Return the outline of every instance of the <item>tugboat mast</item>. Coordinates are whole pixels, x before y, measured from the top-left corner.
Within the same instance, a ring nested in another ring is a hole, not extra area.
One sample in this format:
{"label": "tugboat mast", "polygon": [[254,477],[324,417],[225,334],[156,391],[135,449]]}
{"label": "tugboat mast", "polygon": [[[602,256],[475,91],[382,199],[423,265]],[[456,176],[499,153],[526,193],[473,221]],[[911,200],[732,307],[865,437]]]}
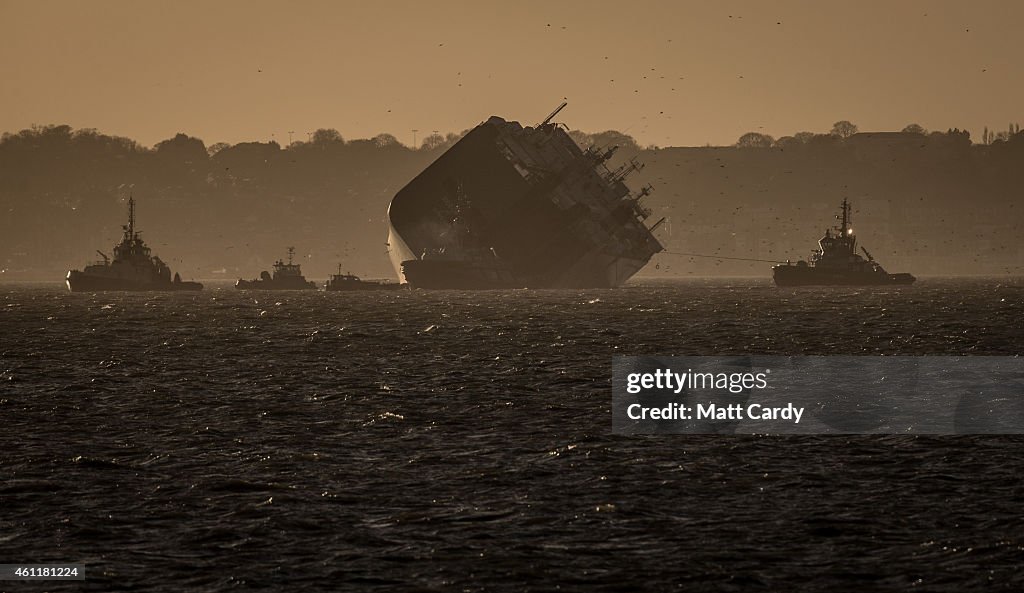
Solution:
{"label": "tugboat mast", "polygon": [[843,199],[842,206],[842,213],[840,233],[844,237],[851,233],[849,227],[852,222],[852,218],[851,207],[846,198]]}
{"label": "tugboat mast", "polygon": [[129,204],[129,232],[134,238],[134,208],[135,206],[133,196],[130,195]]}
{"label": "tugboat mast", "polygon": [[133,196],[130,195],[128,206],[129,206],[129,216],[128,225],[123,227],[126,233],[125,238],[129,241],[133,241],[135,237],[134,228],[134,201]]}

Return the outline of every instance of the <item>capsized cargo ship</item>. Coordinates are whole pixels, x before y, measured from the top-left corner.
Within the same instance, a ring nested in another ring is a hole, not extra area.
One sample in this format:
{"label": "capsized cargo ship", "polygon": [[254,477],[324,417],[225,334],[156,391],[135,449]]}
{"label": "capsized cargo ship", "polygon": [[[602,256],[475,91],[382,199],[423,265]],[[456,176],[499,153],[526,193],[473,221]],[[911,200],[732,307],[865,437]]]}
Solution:
{"label": "capsized cargo ship", "polygon": [[640,201],[652,191],[649,185],[634,193],[625,183],[627,176],[643,167],[634,159],[612,170],[607,164],[617,146],[580,148],[568,134],[564,125],[551,122],[567,103],[563,103],[537,126],[526,126],[495,116],[474,128],[395,195],[388,209],[390,259],[400,280],[421,288],[581,288],[621,286],[663,248],[651,232],[661,221],[649,228],[644,221],[652,214]]}
{"label": "capsized cargo ship", "polygon": [[773,266],[773,279],[778,286],[849,285],[904,285],[913,283],[917,278],[908,273],[888,273],[863,246],[861,248],[867,258],[861,257],[856,251],[856,237],[851,226],[852,220],[851,205],[845,198],[841,204],[840,226],[825,230],[825,234],[819,241],[819,248],[812,253],[809,261],[800,260],[794,264],[789,262]]}
{"label": "capsized cargo ship", "polygon": [[154,255],[135,229],[135,200],[131,196],[128,203],[128,224],[122,227],[124,232],[121,242],[113,247],[113,260],[101,251],[97,251],[103,260],[85,266],[83,270],[70,270],[66,276],[66,284],[71,292],[112,291],[197,291],[203,288],[202,283],[182,281],[179,274],[175,273],[172,280],[170,268],[158,257]]}

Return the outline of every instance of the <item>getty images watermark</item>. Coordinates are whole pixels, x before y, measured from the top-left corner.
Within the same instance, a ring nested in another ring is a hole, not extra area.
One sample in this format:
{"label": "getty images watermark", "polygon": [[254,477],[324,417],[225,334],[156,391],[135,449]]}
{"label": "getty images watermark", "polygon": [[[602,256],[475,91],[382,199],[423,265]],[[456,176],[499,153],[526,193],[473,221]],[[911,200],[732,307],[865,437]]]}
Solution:
{"label": "getty images watermark", "polygon": [[613,432],[620,434],[689,433],[764,434],[1024,434],[1024,359],[1017,357],[969,357],[741,356],[737,357],[616,357],[613,361]]}

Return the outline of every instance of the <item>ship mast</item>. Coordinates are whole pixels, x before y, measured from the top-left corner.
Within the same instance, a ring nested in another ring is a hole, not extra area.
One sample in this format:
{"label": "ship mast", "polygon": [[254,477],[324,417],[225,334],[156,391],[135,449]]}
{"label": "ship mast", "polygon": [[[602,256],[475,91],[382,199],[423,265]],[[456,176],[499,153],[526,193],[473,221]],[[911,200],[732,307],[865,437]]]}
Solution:
{"label": "ship mast", "polygon": [[538,128],[542,127],[550,122],[562,109],[566,107],[568,103],[567,101],[564,101],[552,112],[537,126]]}
{"label": "ship mast", "polygon": [[135,217],[134,210],[135,206],[133,196],[130,195],[129,204],[129,218],[128,231],[130,236],[134,238],[134,227]]}
{"label": "ship mast", "polygon": [[134,215],[134,198],[130,195],[128,204],[129,208],[129,215],[128,224],[122,227],[125,232],[124,242],[132,242],[135,240],[134,223],[135,216]]}
{"label": "ship mast", "polygon": [[842,216],[841,221],[840,236],[845,237],[849,234],[849,225],[852,223],[851,208],[846,198],[844,198],[842,205]]}
{"label": "ship mast", "polygon": [[288,255],[289,257],[288,264],[290,267],[293,263],[294,247],[288,247]]}

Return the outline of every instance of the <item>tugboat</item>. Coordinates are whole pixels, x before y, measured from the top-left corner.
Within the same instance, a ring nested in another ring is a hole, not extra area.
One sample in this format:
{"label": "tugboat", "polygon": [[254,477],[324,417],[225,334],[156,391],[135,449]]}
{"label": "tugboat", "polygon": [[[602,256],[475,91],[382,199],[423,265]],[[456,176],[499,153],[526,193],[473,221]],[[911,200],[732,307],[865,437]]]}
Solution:
{"label": "tugboat", "polygon": [[865,248],[861,247],[867,259],[856,253],[856,238],[851,227],[851,204],[844,198],[841,207],[841,226],[827,229],[823,238],[818,241],[820,249],[814,250],[809,261],[800,260],[796,264],[788,263],[773,266],[773,278],[777,286],[848,285],[909,285],[917,279],[909,273],[888,273],[872,256]]}
{"label": "tugboat", "polygon": [[288,262],[284,263],[282,259],[275,262],[273,275],[266,271],[261,272],[259,279],[248,280],[240,279],[236,282],[235,288],[245,290],[251,289],[266,290],[316,290],[317,286],[314,282],[306,280],[302,275],[300,265],[293,263],[294,247],[288,247]]}
{"label": "tugboat", "polygon": [[393,290],[403,288],[400,284],[384,281],[365,281],[356,276],[349,273],[343,274],[341,264],[338,265],[338,274],[332,275],[325,285],[325,291],[355,291],[378,290]]}
{"label": "tugboat", "polygon": [[197,282],[183,282],[179,274],[175,273],[172,280],[170,268],[158,257],[153,255],[135,229],[135,202],[131,196],[128,203],[129,209],[128,224],[123,226],[124,233],[121,242],[113,247],[113,260],[101,251],[96,251],[103,259],[85,266],[84,270],[70,270],[66,277],[66,284],[71,292],[108,291],[197,291],[203,288],[202,284]]}

